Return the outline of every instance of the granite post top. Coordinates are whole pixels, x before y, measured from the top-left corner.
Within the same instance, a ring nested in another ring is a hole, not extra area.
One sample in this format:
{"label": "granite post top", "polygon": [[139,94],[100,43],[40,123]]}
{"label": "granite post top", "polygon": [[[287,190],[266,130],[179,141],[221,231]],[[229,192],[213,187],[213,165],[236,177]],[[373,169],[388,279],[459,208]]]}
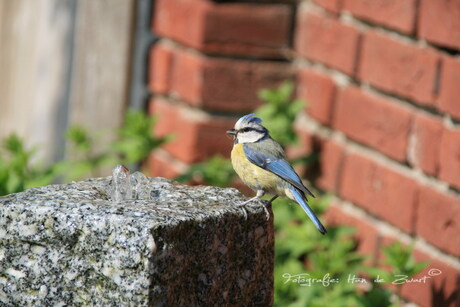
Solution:
{"label": "granite post top", "polygon": [[210,186],[190,186],[182,184],[160,177],[149,177],[140,199],[132,199],[116,202],[111,200],[109,193],[112,180],[110,176],[101,178],[93,178],[82,181],[63,184],[54,184],[43,187],[32,188],[25,191],[0,197],[0,206],[9,207],[23,206],[26,210],[37,206],[37,213],[44,213],[51,210],[63,211],[67,214],[79,214],[88,216],[95,215],[109,215],[131,217],[149,220],[153,223],[164,222],[168,223],[172,220],[184,220],[191,219],[195,220],[208,217],[210,214],[218,216],[230,212],[239,212],[245,214],[242,210],[251,211],[259,211],[263,209],[260,203],[254,202],[238,207],[245,200],[243,195],[237,190],[233,188],[222,188]]}

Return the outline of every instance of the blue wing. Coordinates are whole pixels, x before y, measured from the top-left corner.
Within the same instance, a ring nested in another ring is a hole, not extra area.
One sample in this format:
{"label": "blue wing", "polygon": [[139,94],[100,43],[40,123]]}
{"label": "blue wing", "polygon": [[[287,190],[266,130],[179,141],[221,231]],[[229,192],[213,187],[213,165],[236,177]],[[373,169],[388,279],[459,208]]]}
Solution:
{"label": "blue wing", "polygon": [[301,191],[313,197],[316,197],[305,187],[297,174],[291,166],[284,158],[277,158],[269,154],[266,154],[260,151],[252,150],[249,144],[244,144],[244,151],[249,161],[254,164],[277,175],[290,183],[295,187]]}

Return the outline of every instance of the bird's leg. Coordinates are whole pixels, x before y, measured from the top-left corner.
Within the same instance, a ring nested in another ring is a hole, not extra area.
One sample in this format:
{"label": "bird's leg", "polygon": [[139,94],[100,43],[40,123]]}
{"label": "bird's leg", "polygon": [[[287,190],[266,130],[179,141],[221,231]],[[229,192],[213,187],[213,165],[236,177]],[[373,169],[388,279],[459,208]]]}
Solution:
{"label": "bird's leg", "polygon": [[272,205],[271,204],[277,197],[278,199],[278,195],[275,195],[275,196],[271,198],[271,199],[267,201],[263,201],[262,199],[262,201],[266,215],[268,221],[270,217],[270,214],[268,210],[268,207]]}
{"label": "bird's leg", "polygon": [[258,190],[256,196],[255,196],[252,198],[246,201],[241,204],[240,205],[242,206],[254,200],[258,199],[264,195],[266,193],[262,190]]}
{"label": "bird's leg", "polygon": [[243,206],[252,201],[258,199],[264,195],[265,194],[263,190],[258,190],[256,196],[255,196],[252,198],[246,201],[239,205],[240,206],[242,207],[244,213],[245,219],[247,219],[247,215],[245,209],[244,210]]}
{"label": "bird's leg", "polygon": [[273,197],[268,201],[264,202],[264,206],[268,207],[269,206],[270,206],[273,201],[280,196],[276,195]]}
{"label": "bird's leg", "polygon": [[[278,198],[278,195],[276,195],[273,197],[268,201],[261,200],[262,203],[264,207],[264,210],[266,214],[267,220],[269,220],[270,216],[270,214],[268,210],[268,208],[275,199]],[[241,206],[242,206],[254,200],[259,199],[266,193],[262,190],[258,190],[256,196],[248,200],[241,204]]]}

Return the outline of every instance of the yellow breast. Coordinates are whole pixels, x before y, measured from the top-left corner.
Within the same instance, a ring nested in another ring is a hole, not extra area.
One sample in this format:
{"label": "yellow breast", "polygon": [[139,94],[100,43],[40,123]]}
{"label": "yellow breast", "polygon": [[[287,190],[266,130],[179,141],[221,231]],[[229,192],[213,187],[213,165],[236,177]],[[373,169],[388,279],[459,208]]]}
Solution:
{"label": "yellow breast", "polygon": [[283,180],[274,174],[259,167],[248,160],[244,152],[243,144],[235,144],[232,150],[231,154],[231,158],[232,164],[236,172],[243,182],[247,185],[254,190],[263,190],[267,193],[271,194],[284,195],[284,190],[285,186]]}

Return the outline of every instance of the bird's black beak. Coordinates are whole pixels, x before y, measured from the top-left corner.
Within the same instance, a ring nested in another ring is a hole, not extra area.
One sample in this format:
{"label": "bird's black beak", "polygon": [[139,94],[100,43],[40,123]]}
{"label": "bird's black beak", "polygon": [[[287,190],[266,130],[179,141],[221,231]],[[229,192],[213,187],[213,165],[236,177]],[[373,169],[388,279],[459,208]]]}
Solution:
{"label": "bird's black beak", "polygon": [[231,129],[227,131],[226,132],[226,133],[232,135],[236,135],[236,131],[237,132],[235,129]]}

